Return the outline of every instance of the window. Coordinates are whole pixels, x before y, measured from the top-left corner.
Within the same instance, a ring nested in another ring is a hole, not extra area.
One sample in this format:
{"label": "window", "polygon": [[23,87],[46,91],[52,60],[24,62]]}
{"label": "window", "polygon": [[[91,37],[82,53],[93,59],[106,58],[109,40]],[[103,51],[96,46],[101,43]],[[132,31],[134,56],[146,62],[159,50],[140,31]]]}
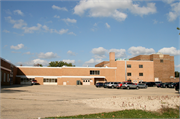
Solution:
{"label": "window", "polygon": [[129,64],[127,64],[127,68],[131,68],[131,65]]}
{"label": "window", "polygon": [[1,82],[3,78],[2,75],[3,74],[1,70],[1,80],[0,78]]}
{"label": "window", "polygon": [[143,65],[139,65],[139,68],[143,68]]}
{"label": "window", "polygon": [[143,76],[143,73],[139,73],[139,76]]}
{"label": "window", "polygon": [[9,82],[9,74],[7,74],[7,82]]}
{"label": "window", "polygon": [[4,73],[4,82],[6,82],[6,73]]}
{"label": "window", "polygon": [[161,58],[160,63],[163,63],[163,60]]}
{"label": "window", "polygon": [[98,70],[90,70],[90,75],[100,75],[100,71]]}
{"label": "window", "polygon": [[127,76],[131,76],[131,73],[127,73]]}

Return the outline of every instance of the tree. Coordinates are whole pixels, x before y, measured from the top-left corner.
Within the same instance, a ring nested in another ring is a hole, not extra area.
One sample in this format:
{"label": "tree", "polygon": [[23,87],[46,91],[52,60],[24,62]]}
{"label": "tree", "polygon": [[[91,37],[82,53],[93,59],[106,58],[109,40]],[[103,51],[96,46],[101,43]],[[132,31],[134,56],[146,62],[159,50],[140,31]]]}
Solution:
{"label": "tree", "polygon": [[49,67],[56,67],[69,66],[75,67],[76,66],[71,64],[73,63],[69,63],[61,61],[52,61],[49,63]]}
{"label": "tree", "polygon": [[177,71],[175,71],[175,77],[179,77],[179,72]]}

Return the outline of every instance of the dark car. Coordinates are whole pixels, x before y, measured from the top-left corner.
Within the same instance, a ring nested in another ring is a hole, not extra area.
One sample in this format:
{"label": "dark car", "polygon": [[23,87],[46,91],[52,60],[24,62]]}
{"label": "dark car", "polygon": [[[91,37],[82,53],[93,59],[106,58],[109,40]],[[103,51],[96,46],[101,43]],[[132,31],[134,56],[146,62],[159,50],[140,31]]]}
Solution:
{"label": "dark car", "polygon": [[180,92],[179,87],[179,83],[180,82],[176,83],[175,88],[176,91]]}
{"label": "dark car", "polygon": [[157,81],[155,82],[156,86],[162,83],[161,81]]}
{"label": "dark car", "polygon": [[167,88],[169,84],[173,83],[171,82],[165,82],[167,83],[163,83],[161,86],[161,88]]}
{"label": "dark car", "polygon": [[96,87],[104,87],[104,83],[96,83]]}
{"label": "dark car", "polygon": [[151,87],[156,86],[155,82],[146,82],[147,87]]}
{"label": "dark car", "polygon": [[159,83],[161,84],[157,84],[157,88],[162,87],[160,86],[164,83]]}
{"label": "dark car", "polygon": [[168,88],[174,88],[176,84],[177,83],[170,83],[169,85],[168,83]]}

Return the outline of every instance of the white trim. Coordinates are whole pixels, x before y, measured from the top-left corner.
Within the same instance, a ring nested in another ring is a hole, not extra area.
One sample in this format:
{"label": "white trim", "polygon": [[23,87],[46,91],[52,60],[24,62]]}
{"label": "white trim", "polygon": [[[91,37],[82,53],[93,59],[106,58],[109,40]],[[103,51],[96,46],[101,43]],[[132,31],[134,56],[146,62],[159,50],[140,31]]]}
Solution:
{"label": "white trim", "polygon": [[121,61],[134,62],[154,62],[152,61],[139,60],[118,60],[116,61]]}
{"label": "white trim", "polygon": [[6,68],[2,66],[0,66],[0,68],[5,70],[11,72],[11,70]]}
{"label": "white trim", "polygon": [[37,76],[23,75],[16,75],[16,77],[27,78],[33,78],[37,77],[48,78],[105,78],[105,76]]}
{"label": "white trim", "polygon": [[31,66],[16,66],[19,68],[52,68],[56,69],[69,68],[83,68],[96,69],[117,69],[117,67],[37,67],[33,66],[35,67]]}
{"label": "white trim", "polygon": [[57,85],[57,83],[53,82],[43,82],[43,85]]}

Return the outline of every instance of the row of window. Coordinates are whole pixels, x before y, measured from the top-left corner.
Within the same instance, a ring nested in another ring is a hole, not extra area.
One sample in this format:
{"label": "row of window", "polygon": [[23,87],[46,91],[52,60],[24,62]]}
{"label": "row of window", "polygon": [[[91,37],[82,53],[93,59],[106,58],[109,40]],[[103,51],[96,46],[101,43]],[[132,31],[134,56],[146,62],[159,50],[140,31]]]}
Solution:
{"label": "row of window", "polygon": [[54,78],[50,79],[43,79],[44,82],[56,82],[57,84],[57,79],[52,79]]}
{"label": "row of window", "polygon": [[[131,64],[127,64],[127,68],[131,68]],[[143,68],[143,65],[139,65],[139,68]]]}
{"label": "row of window", "polygon": [[[132,74],[131,73],[127,73],[127,76],[132,76]],[[143,73],[139,73],[139,76],[143,76]]]}
{"label": "row of window", "polygon": [[4,74],[1,70],[1,77],[0,81],[3,82],[9,82],[10,79],[9,74],[5,73]]}
{"label": "row of window", "polygon": [[100,75],[100,71],[98,70],[90,70],[90,75]]}

